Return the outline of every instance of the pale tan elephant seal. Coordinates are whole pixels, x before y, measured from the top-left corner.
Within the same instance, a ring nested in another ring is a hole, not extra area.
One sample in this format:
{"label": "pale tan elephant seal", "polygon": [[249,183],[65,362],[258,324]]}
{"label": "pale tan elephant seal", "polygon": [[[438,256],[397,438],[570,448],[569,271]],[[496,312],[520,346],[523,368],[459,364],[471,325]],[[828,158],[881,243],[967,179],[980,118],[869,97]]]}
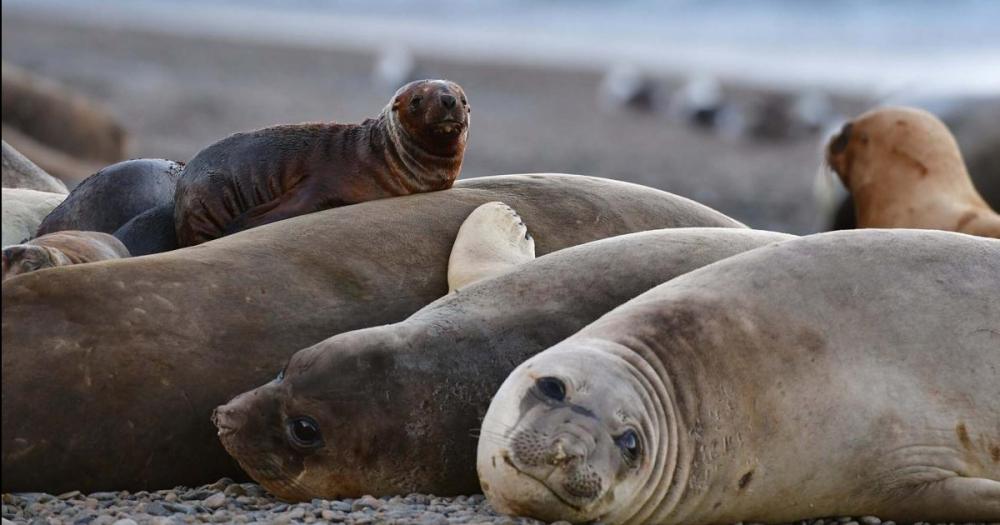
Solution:
{"label": "pale tan elephant seal", "polygon": [[878,108],[864,114],[845,125],[839,134],[833,137],[827,147],[826,158],[829,165],[838,175],[853,197],[858,227],[863,228],[920,228],[953,231],[1000,239],[1000,216],[984,200],[973,186],[957,143],[945,124],[932,114],[917,108]]}
{"label": "pale tan elephant seal", "polygon": [[38,227],[47,215],[67,198],[65,193],[55,193],[19,188],[2,188],[2,233],[2,245],[6,246],[23,242],[35,236]]}
{"label": "pale tan elephant seal", "polygon": [[524,362],[507,378],[493,399],[482,426],[477,465],[482,487],[494,509],[541,519],[646,524],[779,523],[820,517],[871,515],[902,522],[983,522],[1000,520],[1000,283],[1000,241],[953,233],[918,230],[859,230],[822,234],[763,247],[696,270],[636,297],[557,345]]}
{"label": "pale tan elephant seal", "polygon": [[24,243],[4,247],[2,253],[2,280],[4,281],[17,275],[54,267],[88,263],[129,257],[130,255],[124,244],[112,235],[100,232],[67,230],[44,235],[30,240]]}
{"label": "pale tan elephant seal", "polygon": [[214,408],[235,396],[270,380],[293,353],[341,332],[397,322],[447,293],[447,262],[459,228],[472,210],[489,201],[507,202],[530,224],[539,255],[606,237],[666,227],[713,226],[743,228],[740,223],[693,201],[651,188],[592,177],[546,174],[487,177],[462,181],[450,190],[366,202],[288,219],[192,247],[154,255],[65,267],[19,276],[3,285],[2,420],[2,487],[3,491],[134,490],[199,484],[243,475],[219,442],[210,417]]}

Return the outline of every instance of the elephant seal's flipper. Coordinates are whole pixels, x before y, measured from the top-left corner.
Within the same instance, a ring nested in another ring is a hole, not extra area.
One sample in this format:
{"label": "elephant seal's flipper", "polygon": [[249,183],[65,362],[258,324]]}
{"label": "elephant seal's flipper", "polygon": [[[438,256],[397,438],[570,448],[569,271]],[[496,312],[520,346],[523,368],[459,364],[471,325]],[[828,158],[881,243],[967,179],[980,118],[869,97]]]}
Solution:
{"label": "elephant seal's flipper", "polygon": [[534,241],[523,221],[514,209],[501,202],[490,202],[477,207],[461,225],[451,252],[448,267],[448,281],[450,293],[475,282],[501,275],[521,264],[535,259],[535,250]]}

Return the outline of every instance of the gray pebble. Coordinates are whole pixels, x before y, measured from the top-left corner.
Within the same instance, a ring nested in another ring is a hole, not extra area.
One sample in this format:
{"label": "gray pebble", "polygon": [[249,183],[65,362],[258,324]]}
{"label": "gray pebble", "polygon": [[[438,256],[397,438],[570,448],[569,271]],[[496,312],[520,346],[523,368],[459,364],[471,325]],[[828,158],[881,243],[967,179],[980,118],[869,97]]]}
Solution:
{"label": "gray pebble", "polygon": [[91,499],[92,498],[101,501],[114,500],[119,496],[116,492],[96,492],[89,495]]}
{"label": "gray pebble", "polygon": [[193,506],[177,503],[171,503],[167,502],[169,503],[164,503],[164,507],[169,510],[175,513],[194,514],[195,510]]}
{"label": "gray pebble", "polygon": [[861,524],[868,525],[879,525],[882,523],[880,519],[876,517],[872,516],[864,516],[859,519]]}
{"label": "gray pebble", "polygon": [[146,503],[143,507],[143,512],[150,515],[155,516],[167,516],[173,513],[165,507],[163,503],[159,502],[152,502]]}
{"label": "gray pebble", "polygon": [[127,518],[123,519],[122,519],[115,521],[113,525],[138,525],[137,522],[131,519]]}
{"label": "gray pebble", "polygon": [[216,509],[222,507],[226,502],[226,498],[225,494],[221,492],[218,492],[214,494],[203,500],[202,505],[209,509]]}
{"label": "gray pebble", "polygon": [[335,511],[343,512],[345,513],[353,511],[351,504],[343,501],[330,501],[330,508]]}

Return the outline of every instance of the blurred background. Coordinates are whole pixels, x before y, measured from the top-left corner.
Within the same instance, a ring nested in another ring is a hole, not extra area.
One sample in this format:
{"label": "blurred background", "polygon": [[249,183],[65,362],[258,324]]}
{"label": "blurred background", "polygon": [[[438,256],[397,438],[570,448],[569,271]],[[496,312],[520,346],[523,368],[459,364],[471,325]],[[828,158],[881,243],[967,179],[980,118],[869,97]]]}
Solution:
{"label": "blurred background", "polygon": [[[918,105],[939,114],[955,131],[978,188],[996,206],[1000,187],[1000,2],[986,0],[922,1],[868,1],[770,0],[752,1],[442,0],[431,2],[388,0],[138,0],[129,1],[3,0],[2,53],[4,64],[4,140],[70,184],[118,157],[161,157],[186,162],[202,148],[232,133],[282,123],[325,121],[355,122],[378,113],[398,86],[416,78],[449,78],[464,86],[474,111],[462,178],[522,172],[566,172],[607,177],[653,186],[698,200],[757,228],[803,233],[826,229],[844,195],[836,182],[823,174],[821,150],[827,136],[848,118],[879,104]],[[34,125],[56,106],[40,103],[30,115],[15,95],[25,85],[56,90],[111,116],[123,130],[120,148],[100,155],[73,150],[61,129]]]}

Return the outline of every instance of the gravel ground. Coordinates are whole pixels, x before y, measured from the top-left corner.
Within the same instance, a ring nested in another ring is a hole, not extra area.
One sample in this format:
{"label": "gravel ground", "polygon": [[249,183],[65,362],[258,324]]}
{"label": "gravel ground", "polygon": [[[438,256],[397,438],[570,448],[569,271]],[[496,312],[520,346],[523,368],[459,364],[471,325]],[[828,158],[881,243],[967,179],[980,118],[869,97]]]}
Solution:
{"label": "gravel ground", "polygon": [[[10,523],[28,523],[34,525],[72,524],[77,525],[134,525],[146,523],[162,525],[178,525],[188,523],[251,523],[274,524],[322,523],[424,525],[475,524],[533,525],[544,523],[537,520],[500,515],[491,508],[481,495],[462,496],[446,498],[420,494],[382,498],[367,497],[331,501],[315,499],[308,503],[290,504],[277,500],[255,483],[235,483],[227,478],[214,483],[196,488],[181,487],[153,492],[99,492],[85,495],[75,491],[59,495],[40,493],[2,494],[3,525]],[[844,517],[800,521],[789,525],[896,525],[871,516],[858,518]],[[554,525],[569,525],[566,521]],[[932,525],[921,521],[918,525]]]}

